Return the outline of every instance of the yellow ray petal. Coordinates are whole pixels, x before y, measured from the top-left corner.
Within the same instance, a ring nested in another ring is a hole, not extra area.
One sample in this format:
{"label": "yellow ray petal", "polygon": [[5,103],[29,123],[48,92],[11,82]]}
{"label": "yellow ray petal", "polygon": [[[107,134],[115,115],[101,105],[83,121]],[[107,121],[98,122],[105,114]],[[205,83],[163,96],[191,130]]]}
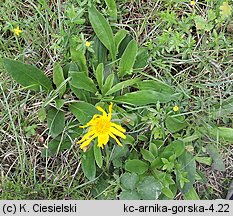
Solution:
{"label": "yellow ray petal", "polygon": [[115,123],[111,122],[111,124],[110,125],[114,127],[120,131],[125,132],[127,131],[121,126]]}
{"label": "yellow ray petal", "polygon": [[96,121],[96,117],[97,118],[102,116],[98,114],[95,114],[91,120],[85,125],[81,126],[78,127],[83,128],[84,128],[94,125]]}
{"label": "yellow ray petal", "polygon": [[110,130],[112,133],[124,139],[127,137],[121,132],[113,127],[111,127]]}
{"label": "yellow ray petal", "polygon": [[83,142],[93,135],[95,132],[94,130],[90,130],[82,137],[83,138],[76,143],[79,144]]}
{"label": "yellow ray petal", "polygon": [[96,137],[97,137],[97,135],[93,135],[93,136],[84,142],[82,144],[80,147],[82,149],[90,144],[91,141]]}
{"label": "yellow ray petal", "polygon": [[118,145],[122,146],[122,145],[115,135],[110,132],[109,135],[116,141]]}
{"label": "yellow ray petal", "polygon": [[102,134],[104,135],[99,135],[98,138],[98,147],[104,148],[103,147],[103,145],[106,145],[109,140],[109,135],[107,134]]}
{"label": "yellow ray petal", "polygon": [[112,113],[113,103],[111,102],[109,106],[109,110],[108,117],[109,121],[110,121],[112,117]]}
{"label": "yellow ray petal", "polygon": [[103,113],[103,116],[107,116],[107,114],[104,109],[99,106],[95,107],[101,112]]}

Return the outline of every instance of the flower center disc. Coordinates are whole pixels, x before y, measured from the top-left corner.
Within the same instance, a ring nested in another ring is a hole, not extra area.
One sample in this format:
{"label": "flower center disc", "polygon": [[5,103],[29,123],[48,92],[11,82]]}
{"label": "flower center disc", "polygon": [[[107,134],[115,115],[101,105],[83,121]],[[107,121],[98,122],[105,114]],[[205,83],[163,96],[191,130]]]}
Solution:
{"label": "flower center disc", "polygon": [[97,128],[95,128],[97,133],[101,134],[108,133],[110,128],[110,123],[107,119],[103,118],[99,118],[97,121],[95,127]]}

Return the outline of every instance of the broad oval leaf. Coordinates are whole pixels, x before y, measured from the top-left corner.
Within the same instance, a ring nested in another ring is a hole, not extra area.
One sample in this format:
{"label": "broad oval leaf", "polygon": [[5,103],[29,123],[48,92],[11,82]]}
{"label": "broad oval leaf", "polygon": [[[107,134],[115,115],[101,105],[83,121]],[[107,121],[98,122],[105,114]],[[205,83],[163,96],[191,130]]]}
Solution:
{"label": "broad oval leaf", "polygon": [[139,194],[135,191],[122,191],[120,195],[120,200],[140,200],[140,198]]}
{"label": "broad oval leaf", "polygon": [[155,160],[155,156],[149,151],[145,149],[141,149],[141,153],[144,159],[145,160],[151,162]]}
{"label": "broad oval leaf", "polygon": [[219,171],[225,171],[226,167],[225,169],[225,165],[221,156],[216,148],[213,144],[208,144],[206,147],[206,149],[212,159],[213,159],[212,168]]}
{"label": "broad oval leaf", "polygon": [[120,30],[115,34],[114,39],[116,47],[116,51],[118,51],[119,46],[122,41],[125,37],[127,33],[127,31],[123,29]]}
{"label": "broad oval leaf", "polygon": [[102,14],[92,5],[89,9],[89,19],[92,26],[96,34],[99,39],[110,52],[112,59],[115,60],[116,55],[115,44],[112,30],[109,24]]}
{"label": "broad oval leaf", "polygon": [[95,72],[96,79],[100,89],[102,91],[103,86],[104,74],[104,67],[103,63],[102,63],[98,64],[98,65]]}
{"label": "broad oval leaf", "polygon": [[109,74],[105,81],[105,83],[103,87],[103,95],[105,95],[107,91],[109,91],[111,88],[113,84],[115,76],[114,73],[110,73],[112,74]]}
{"label": "broad oval leaf", "polygon": [[146,176],[143,180],[139,182],[137,189],[138,192],[141,198],[145,200],[154,200],[158,199],[158,198],[161,193],[162,186],[161,183],[152,176]]}
{"label": "broad oval leaf", "polygon": [[52,83],[49,79],[43,72],[34,66],[22,63],[22,62],[17,61],[5,58],[4,60],[3,58],[3,63],[4,67],[9,74],[11,75],[14,80],[23,86],[35,91],[39,91],[41,89],[47,91],[51,91],[52,89]]}
{"label": "broad oval leaf", "polygon": [[93,105],[86,102],[80,102],[82,101],[78,102],[77,102],[70,104],[69,109],[75,116],[81,124],[85,124],[89,121],[91,120],[94,115],[99,113],[99,111]]}
{"label": "broad oval leaf", "polygon": [[146,80],[139,82],[134,86],[141,90],[151,90],[159,92],[169,93],[170,94],[174,94],[175,92],[173,88],[165,83],[159,80]]}
{"label": "broad oval leaf", "polygon": [[123,77],[124,75],[129,74],[132,72],[136,57],[138,48],[137,43],[135,40],[131,40],[127,46],[123,54],[119,63],[119,73],[118,71],[119,77]]}
{"label": "broad oval leaf", "polygon": [[96,165],[95,163],[94,152],[93,148],[90,148],[89,151],[85,152],[82,158],[82,169],[85,176],[86,177],[90,180],[94,180],[96,175]]}
{"label": "broad oval leaf", "polygon": [[111,88],[105,95],[110,95],[129,86],[131,86],[140,81],[140,78],[134,78],[136,79],[132,79],[128,80],[118,83]]}
{"label": "broad oval leaf", "polygon": [[50,135],[54,138],[58,136],[64,129],[65,125],[65,117],[64,112],[56,109],[52,107],[50,107],[48,111],[47,118],[47,119],[49,130]]}
{"label": "broad oval leaf", "polygon": [[139,176],[135,173],[124,173],[121,177],[120,179],[121,185],[124,189],[129,190],[134,190],[139,180]]}
{"label": "broad oval leaf", "polygon": [[69,71],[70,76],[71,78],[70,85],[71,85],[78,89],[82,89],[93,93],[96,93],[97,91],[96,85],[94,84],[93,80],[89,78],[85,72],[79,72],[73,71]]}
{"label": "broad oval leaf", "polygon": [[195,189],[192,187],[189,191],[188,193],[184,193],[183,196],[184,194],[184,199],[187,200],[200,200],[200,198],[197,193]]}
{"label": "broad oval leaf", "polygon": [[140,47],[142,48],[139,48],[137,54],[135,62],[133,67],[134,71],[140,71],[145,68],[148,63],[148,60],[150,56],[149,56],[148,52],[148,48],[142,47],[144,48]]}
{"label": "broad oval leaf", "polygon": [[183,188],[180,188],[183,193],[188,193],[192,188],[195,181],[196,169],[196,164],[195,159],[191,153],[186,151],[178,158],[178,160],[181,165],[181,170],[179,171],[186,172],[187,172],[187,176],[186,177],[189,181],[190,182],[185,182]]}
{"label": "broad oval leaf", "polygon": [[60,64],[56,62],[55,61],[53,68],[53,81],[57,88],[59,88],[60,87],[59,91],[59,95],[61,96],[65,93],[66,89],[66,84],[65,84],[61,87],[59,86],[65,81],[64,77],[63,70]]}
{"label": "broad oval leaf", "polygon": [[116,97],[114,100],[114,101],[122,103],[125,103],[133,105],[140,106],[151,104],[157,104],[158,101],[162,103],[165,103],[170,101],[171,100],[171,96],[168,94],[158,92],[149,90],[141,90],[143,91],[138,91],[130,93],[124,94],[126,95]]}
{"label": "broad oval leaf", "polygon": [[141,174],[145,173],[148,169],[148,164],[142,161],[137,159],[132,159],[134,160],[130,160],[126,162],[125,167],[126,170],[132,172],[139,174]]}
{"label": "broad oval leaf", "polygon": [[173,133],[177,132],[187,127],[188,125],[187,121],[181,116],[176,117],[172,116],[168,116],[165,121],[165,122],[167,129]]}
{"label": "broad oval leaf", "polygon": [[94,147],[94,155],[96,163],[100,169],[101,168],[102,168],[103,163],[103,159],[101,149],[102,148],[98,147],[98,146],[95,142]]}
{"label": "broad oval leaf", "polygon": [[212,137],[217,139],[217,138],[223,141],[227,141],[233,143],[233,128],[221,127],[216,127],[209,130],[209,131]]}

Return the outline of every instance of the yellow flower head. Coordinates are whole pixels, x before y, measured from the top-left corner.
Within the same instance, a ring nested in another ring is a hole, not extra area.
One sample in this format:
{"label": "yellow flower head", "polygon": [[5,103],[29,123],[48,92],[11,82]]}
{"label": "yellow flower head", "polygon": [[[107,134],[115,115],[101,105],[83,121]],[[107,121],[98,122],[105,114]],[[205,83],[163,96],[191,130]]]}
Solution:
{"label": "yellow flower head", "polygon": [[87,133],[83,136],[81,140],[77,142],[77,144],[81,144],[80,148],[85,150],[88,145],[90,144],[93,139],[97,137],[98,138],[98,142],[97,146],[103,148],[103,146],[107,144],[109,140],[110,136],[111,137],[116,141],[118,145],[122,146],[122,145],[118,139],[115,135],[116,135],[124,139],[126,138],[125,134],[122,133],[126,132],[126,130],[118,124],[111,122],[113,104],[111,103],[109,106],[109,111],[108,115],[100,106],[95,107],[101,112],[102,112],[102,115],[97,114],[93,116],[93,117],[86,125],[82,126],[79,127],[83,128],[90,127]]}
{"label": "yellow flower head", "polygon": [[14,34],[17,36],[19,36],[22,31],[22,30],[19,29],[19,25],[18,27],[13,29]]}
{"label": "yellow flower head", "polygon": [[177,112],[179,109],[179,107],[177,105],[173,107],[173,111]]}
{"label": "yellow flower head", "polygon": [[86,47],[90,47],[91,45],[91,43],[87,41],[86,44],[85,42]]}
{"label": "yellow flower head", "polygon": [[190,5],[194,6],[195,5],[195,1],[190,1]]}

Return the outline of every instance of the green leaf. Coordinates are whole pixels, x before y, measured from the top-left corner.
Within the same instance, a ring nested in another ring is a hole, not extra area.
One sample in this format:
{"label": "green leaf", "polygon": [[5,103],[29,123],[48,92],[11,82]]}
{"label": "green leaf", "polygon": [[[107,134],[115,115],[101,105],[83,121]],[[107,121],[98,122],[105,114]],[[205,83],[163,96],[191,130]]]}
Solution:
{"label": "green leaf", "polygon": [[110,15],[115,19],[113,20],[117,20],[117,9],[116,4],[114,0],[105,0],[106,3],[109,9],[110,13]]}
{"label": "green leaf", "polygon": [[231,15],[232,11],[232,9],[230,5],[228,5],[228,2],[224,1],[226,2],[223,2],[221,6],[218,8],[220,8],[220,12],[222,16],[222,18],[225,18]]}
{"label": "green leaf", "polygon": [[214,26],[201,16],[200,15],[196,15],[198,16],[195,16],[194,20],[196,25],[196,29],[199,30],[210,31]]}
{"label": "green leaf", "polygon": [[120,195],[120,200],[140,200],[140,197],[136,191],[122,191]]}
{"label": "green leaf", "polygon": [[133,69],[139,69],[136,71],[139,71],[145,68],[148,63],[149,56],[148,51],[148,49],[146,48],[139,48],[137,54],[136,59],[134,64]]}
{"label": "green leaf", "polygon": [[110,90],[113,84],[115,75],[113,74],[115,73],[111,73],[107,78],[105,81],[105,83],[103,87],[103,93],[105,96],[106,92],[108,92]]}
{"label": "green leaf", "polygon": [[4,60],[3,58],[3,63],[4,67],[9,74],[11,75],[14,80],[23,86],[35,91],[39,91],[41,89],[46,91],[50,91],[54,88],[52,88],[52,83],[49,79],[43,72],[34,66],[25,64],[21,62],[5,58]]}
{"label": "green leaf", "polygon": [[184,199],[187,200],[200,200],[200,198],[197,193],[195,189],[192,187],[189,191],[188,193],[184,193],[183,196],[184,194]]}
{"label": "green leaf", "polygon": [[141,90],[152,90],[158,92],[164,93],[173,94],[175,93],[174,89],[170,86],[166,84],[159,80],[143,80],[145,81],[140,81],[134,86]]}
{"label": "green leaf", "polygon": [[46,157],[47,155],[47,157],[52,156],[57,153],[60,152],[65,151],[63,150],[69,149],[72,145],[71,141],[68,138],[64,140],[63,141],[62,136],[59,136],[49,142],[48,145],[48,147],[45,147],[42,152],[42,157]]}
{"label": "green leaf", "polygon": [[195,157],[196,161],[203,164],[210,166],[212,163],[212,158],[208,157],[197,157],[199,156]]}
{"label": "green leaf", "polygon": [[211,9],[207,11],[207,17],[209,21],[212,21],[216,19],[216,15],[214,10]]}
{"label": "green leaf", "polygon": [[84,102],[79,101],[81,102],[76,102],[72,103],[69,107],[69,109],[75,116],[82,125],[83,125],[90,121],[94,115],[99,113],[99,111],[91,104]]}
{"label": "green leaf", "polygon": [[84,51],[77,40],[76,42],[74,38],[73,38],[69,41],[70,45],[70,48],[71,58],[73,62],[75,62],[78,66],[80,71],[86,72],[85,73],[87,76],[88,74],[88,72],[86,60],[84,53]]}
{"label": "green leaf", "polygon": [[124,145],[128,144],[133,145],[135,144],[135,140],[133,136],[129,135],[128,136],[127,134],[125,139],[122,139],[122,144]]}
{"label": "green leaf", "polygon": [[226,100],[225,99],[222,103],[220,107],[220,105],[216,107],[215,111],[212,113],[216,115],[216,117],[222,117],[229,114],[233,113],[233,96],[228,97]]}
{"label": "green leaf", "polygon": [[178,157],[183,154],[183,153],[185,150],[185,145],[183,141],[179,140],[177,140],[173,141],[170,145],[172,146],[173,150],[177,157]]}
{"label": "green leaf", "polygon": [[63,99],[57,99],[56,97],[55,102],[56,108],[59,110],[62,108],[65,103],[65,100]]}
{"label": "green leaf", "polygon": [[89,103],[92,102],[91,99],[91,93],[85,90],[79,89],[73,86],[74,85],[69,85],[71,90],[80,101],[84,101]]}
{"label": "green leaf", "polygon": [[123,29],[120,30],[115,34],[114,39],[116,47],[117,52],[119,47],[119,46],[122,41],[125,37],[127,33],[127,31]]}
{"label": "green leaf", "polygon": [[115,101],[121,103],[125,103],[138,106],[142,106],[150,104],[157,104],[158,101],[162,103],[165,103],[170,101],[171,100],[171,96],[167,94],[161,93],[155,91],[147,90],[141,90],[143,91],[138,91],[130,93],[124,94],[126,95],[116,97],[114,100]]}
{"label": "green leaf", "polygon": [[169,130],[173,133],[177,132],[187,127],[188,125],[188,124],[185,119],[181,116],[173,117],[175,116],[168,116],[165,121],[166,126],[168,130]]}
{"label": "green leaf", "polygon": [[195,159],[191,153],[189,152],[184,152],[178,159],[179,163],[181,164],[181,168],[180,171],[183,172],[187,172],[187,176],[185,177],[190,181],[184,183],[184,187],[179,189],[183,192],[181,193],[188,193],[192,188],[195,181],[196,169],[196,164]]}
{"label": "green leaf", "polygon": [[226,141],[232,143],[233,141],[233,128],[219,127],[216,127],[209,129],[209,132],[212,137],[216,139],[220,139],[222,141]]}
{"label": "green leaf", "polygon": [[121,185],[124,189],[129,190],[134,190],[139,180],[139,176],[137,174],[133,173],[124,173],[121,177],[120,179]]}
{"label": "green leaf", "polygon": [[60,64],[56,62],[55,61],[53,68],[53,81],[57,88],[59,88],[60,87],[59,92],[60,97],[63,96],[64,92],[65,94],[66,88],[66,84],[61,87],[60,86],[65,80],[64,77],[62,68]]}
{"label": "green leaf", "polygon": [[158,149],[156,145],[157,144],[155,144],[151,142],[149,146],[149,150],[154,156],[155,157],[159,156],[158,155]]}
{"label": "green leaf", "polygon": [[42,107],[42,108],[39,109],[38,114],[38,119],[41,121],[39,122],[44,122],[44,121],[46,118],[46,109]]}
{"label": "green leaf", "polygon": [[96,86],[93,81],[93,80],[88,77],[85,72],[81,72],[69,71],[69,74],[72,79],[71,78],[70,85],[71,85],[78,89],[82,89],[90,92],[95,93],[97,92]]}
{"label": "green leaf", "polygon": [[131,40],[127,46],[123,54],[119,63],[119,73],[118,71],[119,77],[122,77],[126,75],[126,74],[130,74],[132,72],[136,57],[138,48],[137,43],[135,40]]}
{"label": "green leaf", "polygon": [[99,37],[95,37],[93,41],[94,43],[93,47],[94,53],[94,60],[93,58],[95,65],[96,66],[101,63],[105,63],[107,60],[107,51],[108,51],[107,49],[101,42],[98,38]]}
{"label": "green leaf", "polygon": [[95,148],[90,148],[88,152],[85,152],[82,158],[82,169],[85,176],[86,177],[90,180],[94,180],[96,175],[96,168],[94,155],[94,151],[93,149]]}
{"label": "green leaf", "polygon": [[91,6],[88,11],[89,11],[89,19],[92,26],[96,34],[99,39],[110,52],[113,61],[114,59],[115,61],[116,53],[116,49],[114,40],[112,30],[109,24],[102,14],[98,12],[96,8],[93,6]]}
{"label": "green leaf", "polygon": [[117,144],[117,147],[116,145],[112,155],[112,160],[117,159],[121,159],[122,161],[122,157],[126,157],[127,154],[129,150],[127,145],[119,146]]}
{"label": "green leaf", "polygon": [[141,149],[141,153],[143,157],[144,160],[151,162],[155,159],[155,156],[149,151],[145,149]]}
{"label": "green leaf", "polygon": [[163,188],[162,189],[162,193],[169,198],[172,199],[174,198],[174,194],[173,193],[169,187],[165,187]]}
{"label": "green leaf", "polygon": [[213,160],[213,161],[212,165],[213,169],[220,171],[225,171],[226,167],[225,169],[225,165],[221,156],[218,151],[213,144],[208,144],[206,147],[206,149],[210,156]]}
{"label": "green leaf", "polygon": [[47,119],[49,130],[50,135],[54,138],[58,136],[64,129],[65,125],[65,116],[63,111],[60,111],[52,107],[50,107],[48,111],[47,118]]}
{"label": "green leaf", "polygon": [[103,85],[104,75],[104,67],[103,63],[102,63],[98,64],[98,65],[95,72],[96,79],[99,87],[102,92]]}
{"label": "green leaf", "polygon": [[160,153],[160,157],[163,158],[161,157],[169,158],[170,156],[175,154],[176,157],[178,157],[183,154],[183,153],[185,150],[185,143],[184,145],[183,141],[179,140],[176,140],[170,143],[170,144],[166,146],[162,153]]}
{"label": "green leaf", "polygon": [[140,78],[134,78],[136,79],[132,79],[128,80],[118,83],[111,88],[105,95],[110,95],[129,86],[131,86],[140,81]]}
{"label": "green leaf", "polygon": [[94,147],[94,154],[96,163],[100,169],[101,168],[102,168],[103,163],[103,159],[102,154],[100,147],[99,148],[97,144],[95,144]]}
{"label": "green leaf", "polygon": [[158,198],[161,193],[162,186],[160,182],[156,180],[153,176],[147,176],[142,180],[138,183],[138,185],[137,190],[141,198],[145,200],[154,200],[158,199]]}
{"label": "green leaf", "polygon": [[132,172],[139,174],[141,174],[145,173],[148,169],[148,164],[142,161],[137,159],[132,159],[134,160],[130,160],[126,162],[125,167],[126,170]]}
{"label": "green leaf", "polygon": [[127,34],[121,42],[118,48],[118,51],[117,58],[121,58],[127,46],[131,40],[133,40],[132,36],[128,34]]}
{"label": "green leaf", "polygon": [[188,143],[193,141],[199,138],[199,135],[194,134],[192,135],[184,138],[181,140],[185,143]]}

